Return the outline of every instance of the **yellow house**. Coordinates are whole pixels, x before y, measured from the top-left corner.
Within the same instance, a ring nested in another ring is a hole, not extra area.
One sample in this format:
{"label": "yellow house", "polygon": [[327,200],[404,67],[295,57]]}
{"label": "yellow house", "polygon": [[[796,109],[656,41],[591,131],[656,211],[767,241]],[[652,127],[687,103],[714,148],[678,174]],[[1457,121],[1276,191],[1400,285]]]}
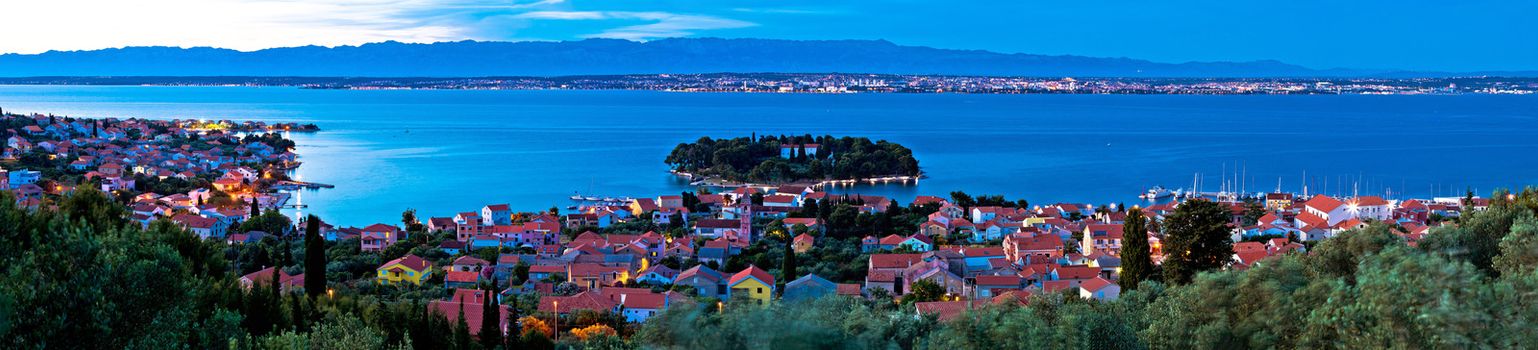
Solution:
{"label": "yellow house", "polygon": [[378,269],[377,281],[382,284],[396,284],[404,282],[419,285],[428,280],[432,272],[432,264],[424,259],[410,254],[388,262],[380,266]]}
{"label": "yellow house", "polygon": [[733,275],[728,282],[728,287],[727,299],[738,298],[744,298],[755,301],[761,305],[767,305],[774,295],[775,282],[773,276],[767,272],[755,266],[751,266]]}
{"label": "yellow house", "polygon": [[1051,217],[1042,216],[1037,217],[1028,217],[1023,219],[1022,224],[1024,226],[1034,226],[1044,224]]}

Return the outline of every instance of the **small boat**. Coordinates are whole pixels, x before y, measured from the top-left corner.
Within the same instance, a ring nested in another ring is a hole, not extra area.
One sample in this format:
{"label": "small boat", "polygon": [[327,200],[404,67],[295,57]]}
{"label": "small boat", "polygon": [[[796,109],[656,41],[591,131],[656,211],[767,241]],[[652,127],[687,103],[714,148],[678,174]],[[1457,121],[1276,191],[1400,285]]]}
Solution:
{"label": "small boat", "polygon": [[571,210],[575,210],[579,208],[578,207],[573,205],[574,206],[569,206],[565,209]]}
{"label": "small boat", "polygon": [[589,201],[599,201],[600,199],[599,197],[589,196],[590,197],[585,197],[582,199]]}
{"label": "small boat", "polygon": [[572,200],[583,200],[584,198],[579,194],[575,194],[569,197]]}
{"label": "small boat", "polygon": [[1144,194],[1140,195],[1140,198],[1151,200],[1166,198],[1174,195],[1170,190],[1166,189],[1161,186],[1155,186],[1148,189]]}

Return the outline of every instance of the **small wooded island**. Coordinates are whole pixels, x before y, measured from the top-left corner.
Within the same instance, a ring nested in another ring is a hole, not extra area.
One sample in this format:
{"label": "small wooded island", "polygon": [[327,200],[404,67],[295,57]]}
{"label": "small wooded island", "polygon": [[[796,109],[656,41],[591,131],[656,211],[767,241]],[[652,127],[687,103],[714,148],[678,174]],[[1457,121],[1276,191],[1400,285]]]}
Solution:
{"label": "small wooded island", "polygon": [[807,181],[856,180],[889,177],[917,177],[921,174],[919,164],[911,150],[899,144],[883,140],[874,142],[864,137],[845,137],[801,135],[797,136],[755,135],[748,137],[714,139],[704,136],[692,143],[681,143],[674,148],[665,161],[676,172],[693,176],[711,178],[740,183],[746,182],[775,184]]}

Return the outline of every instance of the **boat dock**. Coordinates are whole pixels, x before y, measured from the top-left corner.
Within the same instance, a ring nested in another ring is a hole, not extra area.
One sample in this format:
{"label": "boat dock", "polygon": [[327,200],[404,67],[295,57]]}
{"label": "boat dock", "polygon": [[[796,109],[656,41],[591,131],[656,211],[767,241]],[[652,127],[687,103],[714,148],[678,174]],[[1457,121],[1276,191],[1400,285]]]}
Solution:
{"label": "boat dock", "polygon": [[290,181],[286,180],[284,181],[280,181],[274,186],[281,189],[307,189],[334,188],[334,185],[320,183],[299,181]]}

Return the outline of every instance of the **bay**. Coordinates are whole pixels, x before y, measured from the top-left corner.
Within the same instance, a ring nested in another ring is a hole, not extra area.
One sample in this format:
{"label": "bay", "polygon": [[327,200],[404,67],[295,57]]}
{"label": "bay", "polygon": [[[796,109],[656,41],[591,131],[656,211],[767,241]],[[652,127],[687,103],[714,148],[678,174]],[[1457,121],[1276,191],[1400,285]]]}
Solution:
{"label": "bay", "polygon": [[0,86],[0,107],[8,111],[94,117],[189,118],[307,122],[320,125],[321,133],[291,133],[304,164],[294,175],[300,179],[337,185],[335,189],[300,192],[298,200],[310,207],[289,214],[313,213],[342,226],[399,222],[401,210],[416,208],[421,216],[448,216],[492,203],[508,203],[523,211],[567,206],[572,192],[605,196],[649,197],[689,190],[687,184],[668,174],[662,160],[674,145],[704,136],[731,137],[758,134],[834,134],[892,140],[913,149],[928,177],[915,185],[879,185],[837,189],[910,200],[917,195],[944,195],[956,190],[1026,199],[1034,203],[1136,203],[1136,195],[1151,185],[1188,189],[1199,172],[1206,191],[1216,190],[1225,177],[1251,191],[1302,190],[1306,171],[1311,193],[1385,195],[1394,198],[1462,195],[1467,188],[1483,193],[1538,181],[1538,96],[1461,95],[1455,96],[1274,96],[1118,95],[807,94],[684,93],[649,91],[319,90],[278,87],[8,86]]}

